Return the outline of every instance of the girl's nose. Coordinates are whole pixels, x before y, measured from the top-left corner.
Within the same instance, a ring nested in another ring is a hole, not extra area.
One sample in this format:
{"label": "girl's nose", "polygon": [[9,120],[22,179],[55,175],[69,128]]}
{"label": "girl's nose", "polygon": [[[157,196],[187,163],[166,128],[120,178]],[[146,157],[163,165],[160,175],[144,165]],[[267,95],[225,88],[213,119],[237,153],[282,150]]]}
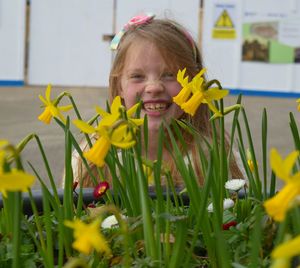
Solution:
{"label": "girl's nose", "polygon": [[164,87],[163,82],[155,80],[157,81],[152,81],[147,83],[145,88],[145,92],[149,94],[159,94],[163,92],[164,91]]}

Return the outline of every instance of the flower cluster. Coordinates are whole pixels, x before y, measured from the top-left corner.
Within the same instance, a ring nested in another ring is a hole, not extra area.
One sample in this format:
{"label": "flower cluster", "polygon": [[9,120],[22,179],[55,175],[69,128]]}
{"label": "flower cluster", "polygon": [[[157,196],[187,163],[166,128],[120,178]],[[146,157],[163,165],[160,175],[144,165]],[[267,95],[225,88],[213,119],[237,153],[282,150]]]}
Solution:
{"label": "flower cluster", "polygon": [[89,151],[84,152],[84,156],[91,162],[100,167],[104,165],[106,156],[112,144],[118,148],[127,149],[135,145],[135,141],[134,136],[136,129],[136,127],[143,124],[143,119],[135,119],[131,117],[136,111],[139,105],[139,103],[130,108],[127,112],[121,103],[121,99],[118,95],[113,101],[111,107],[110,106],[111,114],[105,111],[99,107],[96,107],[96,112],[103,118],[96,127],[94,127],[87,123],[83,121],[78,119],[73,121],[74,125],[78,127],[82,131],[88,134],[96,134],[97,140],[93,146]]}
{"label": "flower cluster", "polygon": [[199,106],[203,103],[207,104],[210,109],[215,113],[215,116],[223,116],[220,112],[214,105],[212,102],[215,100],[219,100],[225,97],[229,92],[228,90],[222,90],[218,88],[210,88],[208,89],[204,79],[203,75],[206,69],[202,69],[192,80],[193,81],[189,82],[189,77],[185,76],[186,68],[178,71],[177,76],[177,81],[181,84],[182,88],[178,95],[173,98],[173,101],[183,109],[187,113],[193,116],[197,110]]}

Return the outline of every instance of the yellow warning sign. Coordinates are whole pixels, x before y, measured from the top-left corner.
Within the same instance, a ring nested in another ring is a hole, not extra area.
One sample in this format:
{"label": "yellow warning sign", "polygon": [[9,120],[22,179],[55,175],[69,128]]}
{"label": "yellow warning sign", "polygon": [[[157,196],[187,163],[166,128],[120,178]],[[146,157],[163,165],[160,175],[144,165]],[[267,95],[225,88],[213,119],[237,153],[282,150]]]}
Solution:
{"label": "yellow warning sign", "polygon": [[223,11],[217,20],[215,24],[215,27],[219,27],[234,28],[233,22],[232,21],[227,11],[228,10],[223,10]]}
{"label": "yellow warning sign", "polygon": [[235,39],[236,37],[236,32],[233,21],[228,12],[226,9],[224,9],[219,16],[218,16],[213,28],[212,37],[216,39]]}

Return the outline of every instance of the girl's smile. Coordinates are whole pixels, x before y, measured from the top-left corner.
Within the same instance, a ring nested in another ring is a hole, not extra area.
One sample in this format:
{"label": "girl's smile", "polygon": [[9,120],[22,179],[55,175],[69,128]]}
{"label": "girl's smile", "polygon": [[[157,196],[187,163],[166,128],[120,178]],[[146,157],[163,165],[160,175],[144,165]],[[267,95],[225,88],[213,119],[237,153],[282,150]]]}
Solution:
{"label": "girl's smile", "polygon": [[127,53],[121,79],[121,89],[119,94],[124,100],[126,108],[129,108],[135,104],[138,100],[141,100],[143,104],[141,113],[141,117],[147,114],[148,118],[148,126],[149,130],[157,130],[162,122],[163,118],[167,123],[173,118],[178,118],[184,113],[173,101],[173,97],[177,95],[181,89],[181,85],[177,82],[176,75],[171,70],[155,45],[148,41],[141,39],[140,41],[131,45]]}

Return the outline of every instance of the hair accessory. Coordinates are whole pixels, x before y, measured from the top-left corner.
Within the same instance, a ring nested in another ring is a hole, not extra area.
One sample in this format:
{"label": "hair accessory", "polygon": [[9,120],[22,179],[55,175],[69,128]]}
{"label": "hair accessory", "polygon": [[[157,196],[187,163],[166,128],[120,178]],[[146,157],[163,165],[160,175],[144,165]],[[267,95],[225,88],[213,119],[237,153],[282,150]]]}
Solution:
{"label": "hair accessory", "polygon": [[125,32],[132,26],[136,26],[140,25],[145,24],[152,21],[155,16],[155,15],[151,13],[148,13],[144,14],[135,16],[128,21],[123,27],[122,30],[115,35],[111,42],[110,48],[113,50],[115,50],[117,49],[121,39]]}

